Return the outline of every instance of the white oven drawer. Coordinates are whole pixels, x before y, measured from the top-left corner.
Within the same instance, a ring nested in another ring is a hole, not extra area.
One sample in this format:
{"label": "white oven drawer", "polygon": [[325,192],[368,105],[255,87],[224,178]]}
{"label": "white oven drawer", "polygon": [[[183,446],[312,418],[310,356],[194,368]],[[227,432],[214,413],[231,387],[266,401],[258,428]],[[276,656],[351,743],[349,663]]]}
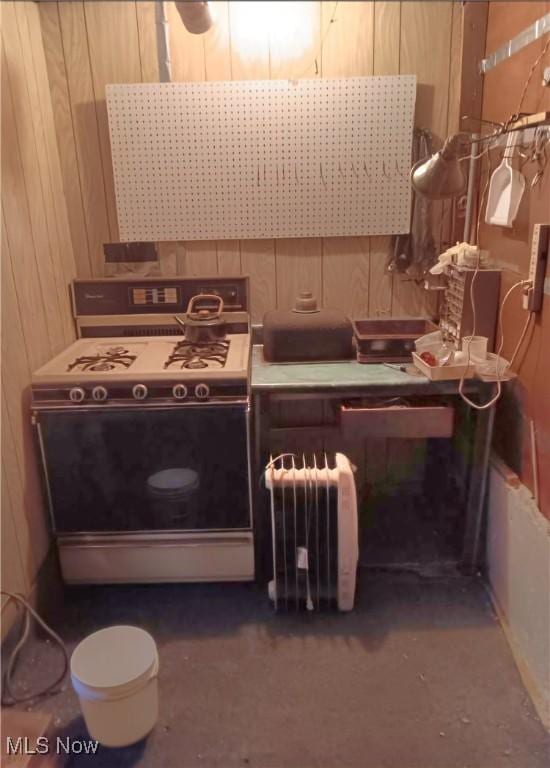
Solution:
{"label": "white oven drawer", "polygon": [[451,406],[441,405],[381,406],[348,403],[340,406],[340,426],[342,434],[349,438],[398,438],[402,439],[441,438],[449,438],[453,435],[454,410]]}
{"label": "white oven drawer", "polygon": [[131,583],[247,581],[254,580],[254,550],[252,533],[226,534],[151,534],[59,537],[58,548],[62,573],[65,583]]}

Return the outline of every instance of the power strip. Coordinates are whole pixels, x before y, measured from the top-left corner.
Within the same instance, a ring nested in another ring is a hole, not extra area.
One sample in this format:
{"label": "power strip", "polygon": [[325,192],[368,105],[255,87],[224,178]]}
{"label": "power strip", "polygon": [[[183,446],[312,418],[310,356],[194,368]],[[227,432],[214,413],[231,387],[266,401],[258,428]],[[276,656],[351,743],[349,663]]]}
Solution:
{"label": "power strip", "polygon": [[548,259],[548,254],[550,238],[550,224],[535,224],[533,229],[530,264],[528,280],[530,281],[530,285],[524,294],[523,299],[523,308],[528,311],[533,312],[539,312],[542,308],[544,289],[544,284]]}

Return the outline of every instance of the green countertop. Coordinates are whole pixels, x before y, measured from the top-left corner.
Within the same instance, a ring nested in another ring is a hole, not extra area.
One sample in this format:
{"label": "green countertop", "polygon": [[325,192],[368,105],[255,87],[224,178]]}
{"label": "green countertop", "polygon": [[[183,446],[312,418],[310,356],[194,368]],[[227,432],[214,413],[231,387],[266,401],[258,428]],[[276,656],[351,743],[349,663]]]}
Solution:
{"label": "green countertop", "polygon": [[[367,394],[429,395],[434,394],[458,394],[458,381],[432,382],[423,375],[412,375],[384,364],[364,364],[354,361],[279,364],[267,363],[263,357],[263,349],[261,345],[254,345],[252,353],[251,385],[253,391],[271,391],[300,393],[340,391],[344,390]],[[470,380],[466,383],[468,391],[479,391],[488,385],[478,380]]]}

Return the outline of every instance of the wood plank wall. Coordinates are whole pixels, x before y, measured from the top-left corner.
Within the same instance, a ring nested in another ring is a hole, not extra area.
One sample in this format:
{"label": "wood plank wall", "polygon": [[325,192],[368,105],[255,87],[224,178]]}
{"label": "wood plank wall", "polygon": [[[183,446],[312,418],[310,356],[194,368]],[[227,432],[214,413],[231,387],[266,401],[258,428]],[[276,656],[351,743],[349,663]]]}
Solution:
{"label": "wood plank wall", "polygon": [[[261,18],[262,3],[238,2],[212,2],[217,22],[205,36],[195,36],[187,33],[173,3],[169,3],[170,37],[174,81],[350,76],[354,75],[416,73],[419,80],[416,124],[433,131],[438,143],[457,126],[458,81],[460,64],[461,4],[444,2],[329,2],[279,3],[279,12],[287,14],[290,5],[297,24],[307,25],[310,35],[308,50],[291,59],[261,20],[254,29],[256,54],[248,56],[238,45],[240,24],[249,17]],[[47,2],[39,7],[78,276],[103,276],[102,243],[119,239],[104,92],[106,83],[158,81],[154,2],[87,2]],[[299,288],[308,286],[315,291],[323,304],[341,308],[355,316],[422,314],[426,309],[425,293],[412,281],[387,275],[385,267],[391,244],[388,237],[355,237],[167,243],[161,246],[163,271],[173,274],[251,274],[253,319],[258,322],[269,307],[290,307]],[[450,225],[450,207],[438,206],[433,223],[437,241],[447,239]],[[301,32],[289,22],[288,37]]]}
{"label": "wood plank wall", "polygon": [[[29,420],[29,374],[73,339],[67,285],[74,276],[103,275],[102,243],[119,239],[104,94],[105,83],[157,81],[154,2],[88,2],[5,2],[1,3],[2,43],[2,346],[3,367],[2,416],[2,580],[4,588],[28,594],[49,544]],[[330,2],[294,3],[298,19],[306,11],[312,31],[309,49],[297,58],[289,59],[265,26],[254,31],[261,44],[255,57],[245,55],[235,43],[239,16],[249,13],[250,2],[215,2],[216,25],[205,37],[188,35],[173,5],[169,4],[174,80],[232,79],[415,73],[420,77],[416,125],[431,129],[440,141],[456,127],[461,23],[461,4],[441,2]],[[414,314],[424,311],[424,295],[414,284],[384,272],[391,239],[379,238],[328,238],[162,243],[163,265],[169,274],[251,274],[254,319],[259,320],[267,308],[290,305],[297,290],[307,283],[325,304],[340,307],[356,316]],[[445,236],[449,215],[445,210],[433,221],[437,237]],[[9,626],[14,614],[3,612],[3,633]]]}
{"label": "wood plank wall", "polygon": [[[525,484],[533,491],[533,463],[530,441],[530,421],[534,420],[537,438],[540,504],[541,512],[550,519],[550,475],[544,470],[550,466],[550,399],[549,395],[550,363],[550,298],[545,294],[541,313],[536,316],[515,367],[519,372],[518,379],[508,387],[497,414],[496,427],[496,448]],[[501,291],[502,296],[516,281],[527,278],[533,224],[550,222],[550,173],[545,171],[542,181],[532,188],[530,183],[537,171],[537,163],[527,163],[521,168],[527,179],[526,189],[513,227],[509,229],[480,224],[480,242],[503,271]],[[485,75],[483,98],[483,117],[488,120],[503,121],[516,112],[524,86],[534,63],[541,54],[548,38],[544,37],[529,45]],[[490,2],[487,32],[487,54],[491,53],[550,11],[550,2]],[[521,109],[527,112],[550,110],[550,92],[541,85],[543,68],[550,65],[550,50],[533,72]],[[508,303],[504,316],[505,345],[503,355],[510,359],[525,321],[525,314],[521,307],[521,290]],[[492,157],[492,168],[500,161],[501,152]],[[484,163],[481,188],[485,182],[488,166]]]}
{"label": "wood plank wall", "polygon": [[[29,386],[31,373],[74,339],[68,287],[76,271],[48,81],[38,7],[33,2],[3,2],[1,8],[2,43],[1,94],[2,248],[2,524],[2,589],[28,594],[49,546],[49,540],[30,425]],[[2,601],[2,637],[14,618],[13,607],[5,608]]]}

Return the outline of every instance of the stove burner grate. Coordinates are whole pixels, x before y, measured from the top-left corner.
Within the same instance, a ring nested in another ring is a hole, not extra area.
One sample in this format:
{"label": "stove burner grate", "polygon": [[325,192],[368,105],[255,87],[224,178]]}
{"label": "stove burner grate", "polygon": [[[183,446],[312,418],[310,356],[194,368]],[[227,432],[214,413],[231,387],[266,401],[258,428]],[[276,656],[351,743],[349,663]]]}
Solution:
{"label": "stove burner grate", "polygon": [[229,348],[229,341],[221,340],[209,342],[194,342],[182,341],[177,344],[164,364],[164,368],[167,369],[173,366],[177,366],[182,369],[198,370],[210,367],[223,368],[226,362]]}
{"label": "stove burner grate", "polygon": [[103,372],[116,369],[120,367],[129,368],[138,356],[130,354],[126,348],[122,347],[113,347],[106,350],[104,354],[90,355],[79,357],[68,366],[67,371],[69,372],[76,368],[80,368],[81,371],[86,371]]}

